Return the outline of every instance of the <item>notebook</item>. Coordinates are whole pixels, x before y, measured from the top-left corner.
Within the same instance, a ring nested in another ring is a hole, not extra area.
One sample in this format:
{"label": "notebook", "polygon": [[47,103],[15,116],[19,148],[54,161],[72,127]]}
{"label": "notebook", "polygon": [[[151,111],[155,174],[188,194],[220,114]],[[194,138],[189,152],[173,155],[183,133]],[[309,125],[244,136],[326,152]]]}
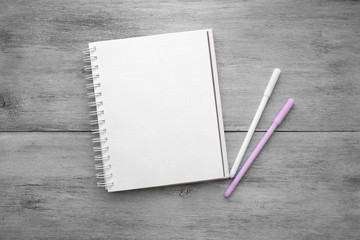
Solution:
{"label": "notebook", "polygon": [[84,52],[85,70],[89,72],[85,78],[90,81],[86,86],[89,90],[91,123],[95,126],[93,132],[95,136],[93,140],[96,164],[95,168],[100,171],[96,176],[99,180],[98,186],[105,187],[108,192],[120,191],[228,178],[228,166],[225,141],[214,45],[212,29],[202,30],[96,42],[92,42]]}

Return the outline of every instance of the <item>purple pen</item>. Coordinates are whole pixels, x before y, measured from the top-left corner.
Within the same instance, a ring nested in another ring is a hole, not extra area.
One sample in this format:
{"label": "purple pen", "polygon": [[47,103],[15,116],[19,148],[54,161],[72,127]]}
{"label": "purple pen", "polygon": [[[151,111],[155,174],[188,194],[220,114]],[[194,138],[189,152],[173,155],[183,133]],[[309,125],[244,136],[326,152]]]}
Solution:
{"label": "purple pen", "polygon": [[294,104],[294,99],[291,98],[287,100],[287,101],[283,107],[274,120],[272,124],[254,150],[237,175],[236,176],[228,188],[225,193],[225,197],[229,197],[239,182],[246,172],[250,166],[262,149],[263,147],[266,143],[277,127],[278,127],[285,117]]}

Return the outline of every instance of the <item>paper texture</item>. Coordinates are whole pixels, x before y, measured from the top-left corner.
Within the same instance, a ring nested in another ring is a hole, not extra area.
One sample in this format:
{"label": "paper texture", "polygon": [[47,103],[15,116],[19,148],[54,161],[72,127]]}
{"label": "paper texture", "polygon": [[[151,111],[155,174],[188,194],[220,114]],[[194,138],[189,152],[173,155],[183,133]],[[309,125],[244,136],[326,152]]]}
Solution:
{"label": "paper texture", "polygon": [[101,87],[97,90],[103,94],[95,100],[104,102],[98,109],[104,111],[104,115],[99,115],[99,119],[105,119],[106,132],[100,137],[107,137],[109,141],[102,146],[108,146],[109,150],[102,153],[111,157],[105,164],[111,164],[111,169],[104,170],[106,174],[113,174],[107,181],[115,182],[113,186],[107,188],[108,192],[218,179],[228,178],[228,168],[221,109],[219,90],[213,39],[211,30],[195,31],[90,43],[89,48],[95,46],[96,50],[92,55],[97,56],[97,60],[93,61],[91,65],[98,65],[98,69],[94,73],[99,74],[99,78],[94,82],[101,82]]}

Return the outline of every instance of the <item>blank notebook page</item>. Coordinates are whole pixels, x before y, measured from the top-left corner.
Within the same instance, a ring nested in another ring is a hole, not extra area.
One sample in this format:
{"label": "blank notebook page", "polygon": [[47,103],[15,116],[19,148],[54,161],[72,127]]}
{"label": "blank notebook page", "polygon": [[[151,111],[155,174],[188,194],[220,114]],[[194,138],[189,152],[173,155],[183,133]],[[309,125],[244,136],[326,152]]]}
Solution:
{"label": "blank notebook page", "polygon": [[97,97],[97,102],[102,101],[103,105],[97,108],[105,112],[98,119],[105,119],[105,125],[106,133],[102,133],[100,137],[105,137],[109,140],[104,145],[110,149],[105,153],[111,157],[106,163],[111,165],[110,169],[105,169],[105,173],[113,176],[106,181],[114,182],[113,186],[106,187],[109,192],[168,185],[226,178],[228,177],[228,169],[216,66],[212,30],[195,31],[89,43],[89,47],[96,47],[97,60],[92,61],[92,65],[98,65],[96,72],[99,76],[101,96]]}

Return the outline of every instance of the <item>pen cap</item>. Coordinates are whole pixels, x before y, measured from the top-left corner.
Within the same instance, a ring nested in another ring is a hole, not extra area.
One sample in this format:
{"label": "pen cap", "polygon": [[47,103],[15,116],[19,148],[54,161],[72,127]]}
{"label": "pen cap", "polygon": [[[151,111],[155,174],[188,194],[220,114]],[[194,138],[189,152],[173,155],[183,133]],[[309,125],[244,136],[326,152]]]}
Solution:
{"label": "pen cap", "polygon": [[264,95],[268,97],[270,97],[274,88],[276,84],[278,79],[281,72],[281,70],[277,68],[275,68],[270,79],[266,88],[264,92]]}
{"label": "pen cap", "polygon": [[294,99],[291,98],[287,100],[287,101],[279,113],[274,120],[274,121],[277,125],[281,125],[280,124],[283,120],[287,114],[294,104]]}

